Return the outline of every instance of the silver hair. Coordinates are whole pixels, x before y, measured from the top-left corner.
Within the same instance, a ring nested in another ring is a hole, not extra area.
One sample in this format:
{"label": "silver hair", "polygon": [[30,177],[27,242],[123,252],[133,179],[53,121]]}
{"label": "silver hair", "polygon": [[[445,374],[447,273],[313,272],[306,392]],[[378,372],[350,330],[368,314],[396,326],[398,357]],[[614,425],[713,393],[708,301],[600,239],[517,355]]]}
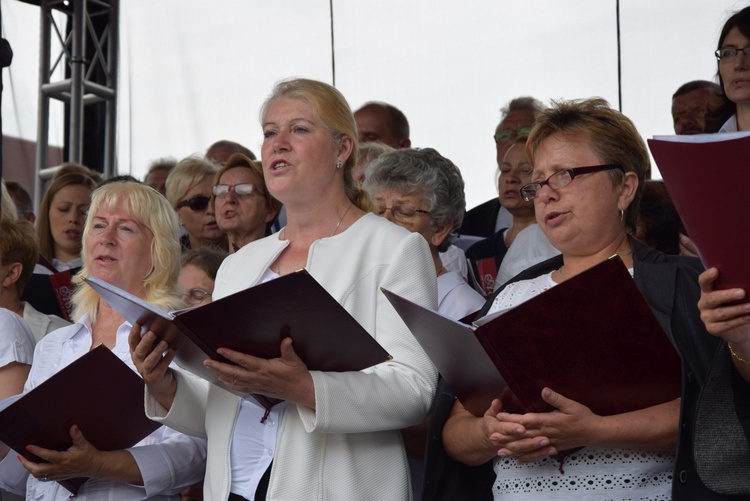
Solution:
{"label": "silver hair", "polygon": [[501,120],[505,119],[511,112],[518,111],[527,111],[531,112],[535,115],[540,112],[545,108],[544,104],[540,101],[530,96],[522,96],[513,99],[505,106],[500,109],[502,117]]}
{"label": "silver hair", "polygon": [[449,220],[452,224],[452,231],[437,249],[443,253],[457,238],[455,231],[462,223],[466,206],[463,180],[460,172],[453,162],[439,154],[436,150],[431,148],[413,149],[399,149],[382,155],[369,164],[366,171],[364,186],[372,198],[379,188],[389,188],[401,191],[407,194],[418,191],[422,192],[429,206],[431,222],[434,226],[442,226]]}

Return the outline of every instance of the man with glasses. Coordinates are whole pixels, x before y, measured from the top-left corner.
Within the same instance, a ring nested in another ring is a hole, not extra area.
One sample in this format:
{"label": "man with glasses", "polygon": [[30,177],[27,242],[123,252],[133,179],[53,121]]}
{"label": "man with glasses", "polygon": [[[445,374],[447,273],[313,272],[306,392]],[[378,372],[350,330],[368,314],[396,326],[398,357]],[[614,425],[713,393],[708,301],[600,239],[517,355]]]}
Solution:
{"label": "man with glasses", "polygon": [[[501,109],[502,118],[495,131],[494,136],[496,147],[496,168],[501,164],[504,156],[510,146],[518,137],[527,136],[534,124],[535,114],[543,109],[543,104],[535,98],[527,96],[513,98],[506,106]],[[512,223],[512,217],[509,212],[502,208],[498,196],[475,207],[467,212],[460,230],[460,235],[470,235],[482,237],[488,237],[500,229],[509,227]]]}
{"label": "man with glasses", "polygon": [[705,80],[695,80],[684,84],[677,89],[672,98],[672,115],[675,134],[680,135],[689,135],[703,133],[705,128],[705,116],[708,104],[712,97],[720,94],[721,88],[715,83]]}

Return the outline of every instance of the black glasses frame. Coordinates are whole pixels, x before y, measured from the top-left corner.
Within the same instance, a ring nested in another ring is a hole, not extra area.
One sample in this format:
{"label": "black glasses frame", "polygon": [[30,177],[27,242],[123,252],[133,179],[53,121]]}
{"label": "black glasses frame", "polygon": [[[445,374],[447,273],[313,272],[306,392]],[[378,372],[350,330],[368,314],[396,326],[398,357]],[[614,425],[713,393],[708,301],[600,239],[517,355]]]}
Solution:
{"label": "black glasses frame", "polygon": [[[613,164],[603,164],[604,165],[578,167],[560,170],[549,176],[546,180],[529,183],[521,187],[520,194],[524,201],[531,201],[535,199],[543,186],[549,185],[551,189],[556,190],[570,184],[576,176],[589,173],[593,173],[608,170],[618,169],[625,172],[625,169],[621,166]],[[556,187],[549,184],[551,179],[564,173],[567,173],[570,177],[570,181]]]}
{"label": "black glasses frame", "polygon": [[[734,47],[729,47],[718,49],[714,53],[718,61],[729,60],[733,60],[741,53],[746,57],[750,58],[750,45],[742,48]],[[735,52],[729,56],[729,54],[723,55],[721,54],[726,51]]]}
{"label": "black glasses frame", "polygon": [[211,198],[202,195],[198,195],[191,198],[183,200],[176,205],[176,210],[186,206],[192,210],[197,212],[202,211],[207,209]]}

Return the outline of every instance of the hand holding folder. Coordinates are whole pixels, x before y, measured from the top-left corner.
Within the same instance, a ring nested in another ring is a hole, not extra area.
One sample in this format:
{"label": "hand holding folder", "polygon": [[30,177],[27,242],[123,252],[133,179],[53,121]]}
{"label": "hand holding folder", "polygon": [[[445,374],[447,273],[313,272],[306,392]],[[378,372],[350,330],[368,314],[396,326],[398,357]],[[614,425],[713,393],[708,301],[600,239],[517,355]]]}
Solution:
{"label": "hand holding folder", "polygon": [[[94,290],[131,324],[137,323],[161,336],[177,351],[175,361],[179,366],[217,385],[234,392],[203,365],[204,360],[210,359],[226,363],[234,363],[217,353],[220,347],[261,358],[272,359],[280,357],[279,347],[283,339],[291,336],[295,352],[310,370],[333,371],[358,371],[388,360],[390,356],[371,335],[306,271],[302,270],[244,290],[199,307],[172,313],[162,311],[139,298],[94,277],[84,279]],[[262,395],[258,401],[268,408],[270,404]]]}
{"label": "hand holding folder", "polygon": [[[144,384],[141,378],[106,347],[101,344],[67,366],[26,394],[5,401],[8,405],[0,411],[0,440],[29,461],[39,463],[44,461],[27,450],[26,445],[34,445],[56,451],[65,451],[73,444],[70,434],[71,426],[76,425],[89,443],[99,450],[108,451],[124,449],[133,446],[161,426],[146,417],[143,404]],[[58,482],[75,495],[87,478],[70,478]]]}
{"label": "hand holding folder", "polygon": [[616,257],[605,261],[511,309],[479,320],[470,326],[446,318],[388,291],[383,291],[424,349],[464,407],[476,416],[482,416],[495,398],[501,398],[506,412],[548,412],[553,408],[541,398],[541,389],[548,387],[570,399],[587,406],[597,415],[613,415],[644,408],[675,399],[680,396],[680,362],[676,352],[620,259]]}

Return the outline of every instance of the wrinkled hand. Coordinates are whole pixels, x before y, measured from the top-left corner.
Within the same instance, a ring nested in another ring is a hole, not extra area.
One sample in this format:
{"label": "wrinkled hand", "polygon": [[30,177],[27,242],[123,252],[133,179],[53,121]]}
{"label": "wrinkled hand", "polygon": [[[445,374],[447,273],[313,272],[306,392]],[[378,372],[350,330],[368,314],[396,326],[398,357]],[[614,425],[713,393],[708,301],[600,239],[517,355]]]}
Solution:
{"label": "wrinkled hand", "polygon": [[750,303],[732,304],[745,299],[745,291],[740,288],[720,290],[715,290],[715,284],[720,272],[715,268],[710,268],[699,275],[701,294],[698,304],[702,321],[710,334],[721,337],[734,344],[750,343],[750,330],[748,326],[750,322]]}
{"label": "wrinkled hand", "polygon": [[166,409],[170,409],[176,392],[176,381],[173,373],[169,366],[175,356],[175,352],[165,340],[157,341],[158,337],[153,331],[149,331],[141,336],[141,326],[136,323],[131,329],[128,340],[132,360],[154,398]]}
{"label": "wrinkled hand", "polygon": [[86,440],[81,431],[75,425],[70,428],[70,435],[73,445],[65,451],[56,451],[42,448],[34,445],[26,446],[27,451],[49,463],[36,463],[18,455],[18,457],[23,466],[29,471],[32,476],[38,479],[44,479],[56,481],[79,477],[91,477],[96,478],[102,468],[104,461],[104,454],[98,450]]}
{"label": "wrinkled hand", "polygon": [[601,421],[601,417],[596,415],[587,407],[563,396],[548,388],[544,388],[541,395],[544,400],[556,409],[546,413],[529,413],[520,415],[503,413],[498,414],[497,418],[501,421],[516,423],[525,429],[523,437],[513,442],[506,443],[504,448],[499,451],[499,456],[514,456],[521,462],[530,462],[538,460],[562,451],[591,444],[595,433]]}
{"label": "wrinkled hand", "polygon": [[315,395],[312,377],[306,366],[293,350],[291,338],[284,338],[280,345],[280,357],[267,360],[225,348],[221,348],[216,351],[236,365],[224,363],[213,360],[205,360],[204,365],[211,371],[228,387],[239,392],[260,394],[273,398],[277,398],[304,405],[315,410]]}

